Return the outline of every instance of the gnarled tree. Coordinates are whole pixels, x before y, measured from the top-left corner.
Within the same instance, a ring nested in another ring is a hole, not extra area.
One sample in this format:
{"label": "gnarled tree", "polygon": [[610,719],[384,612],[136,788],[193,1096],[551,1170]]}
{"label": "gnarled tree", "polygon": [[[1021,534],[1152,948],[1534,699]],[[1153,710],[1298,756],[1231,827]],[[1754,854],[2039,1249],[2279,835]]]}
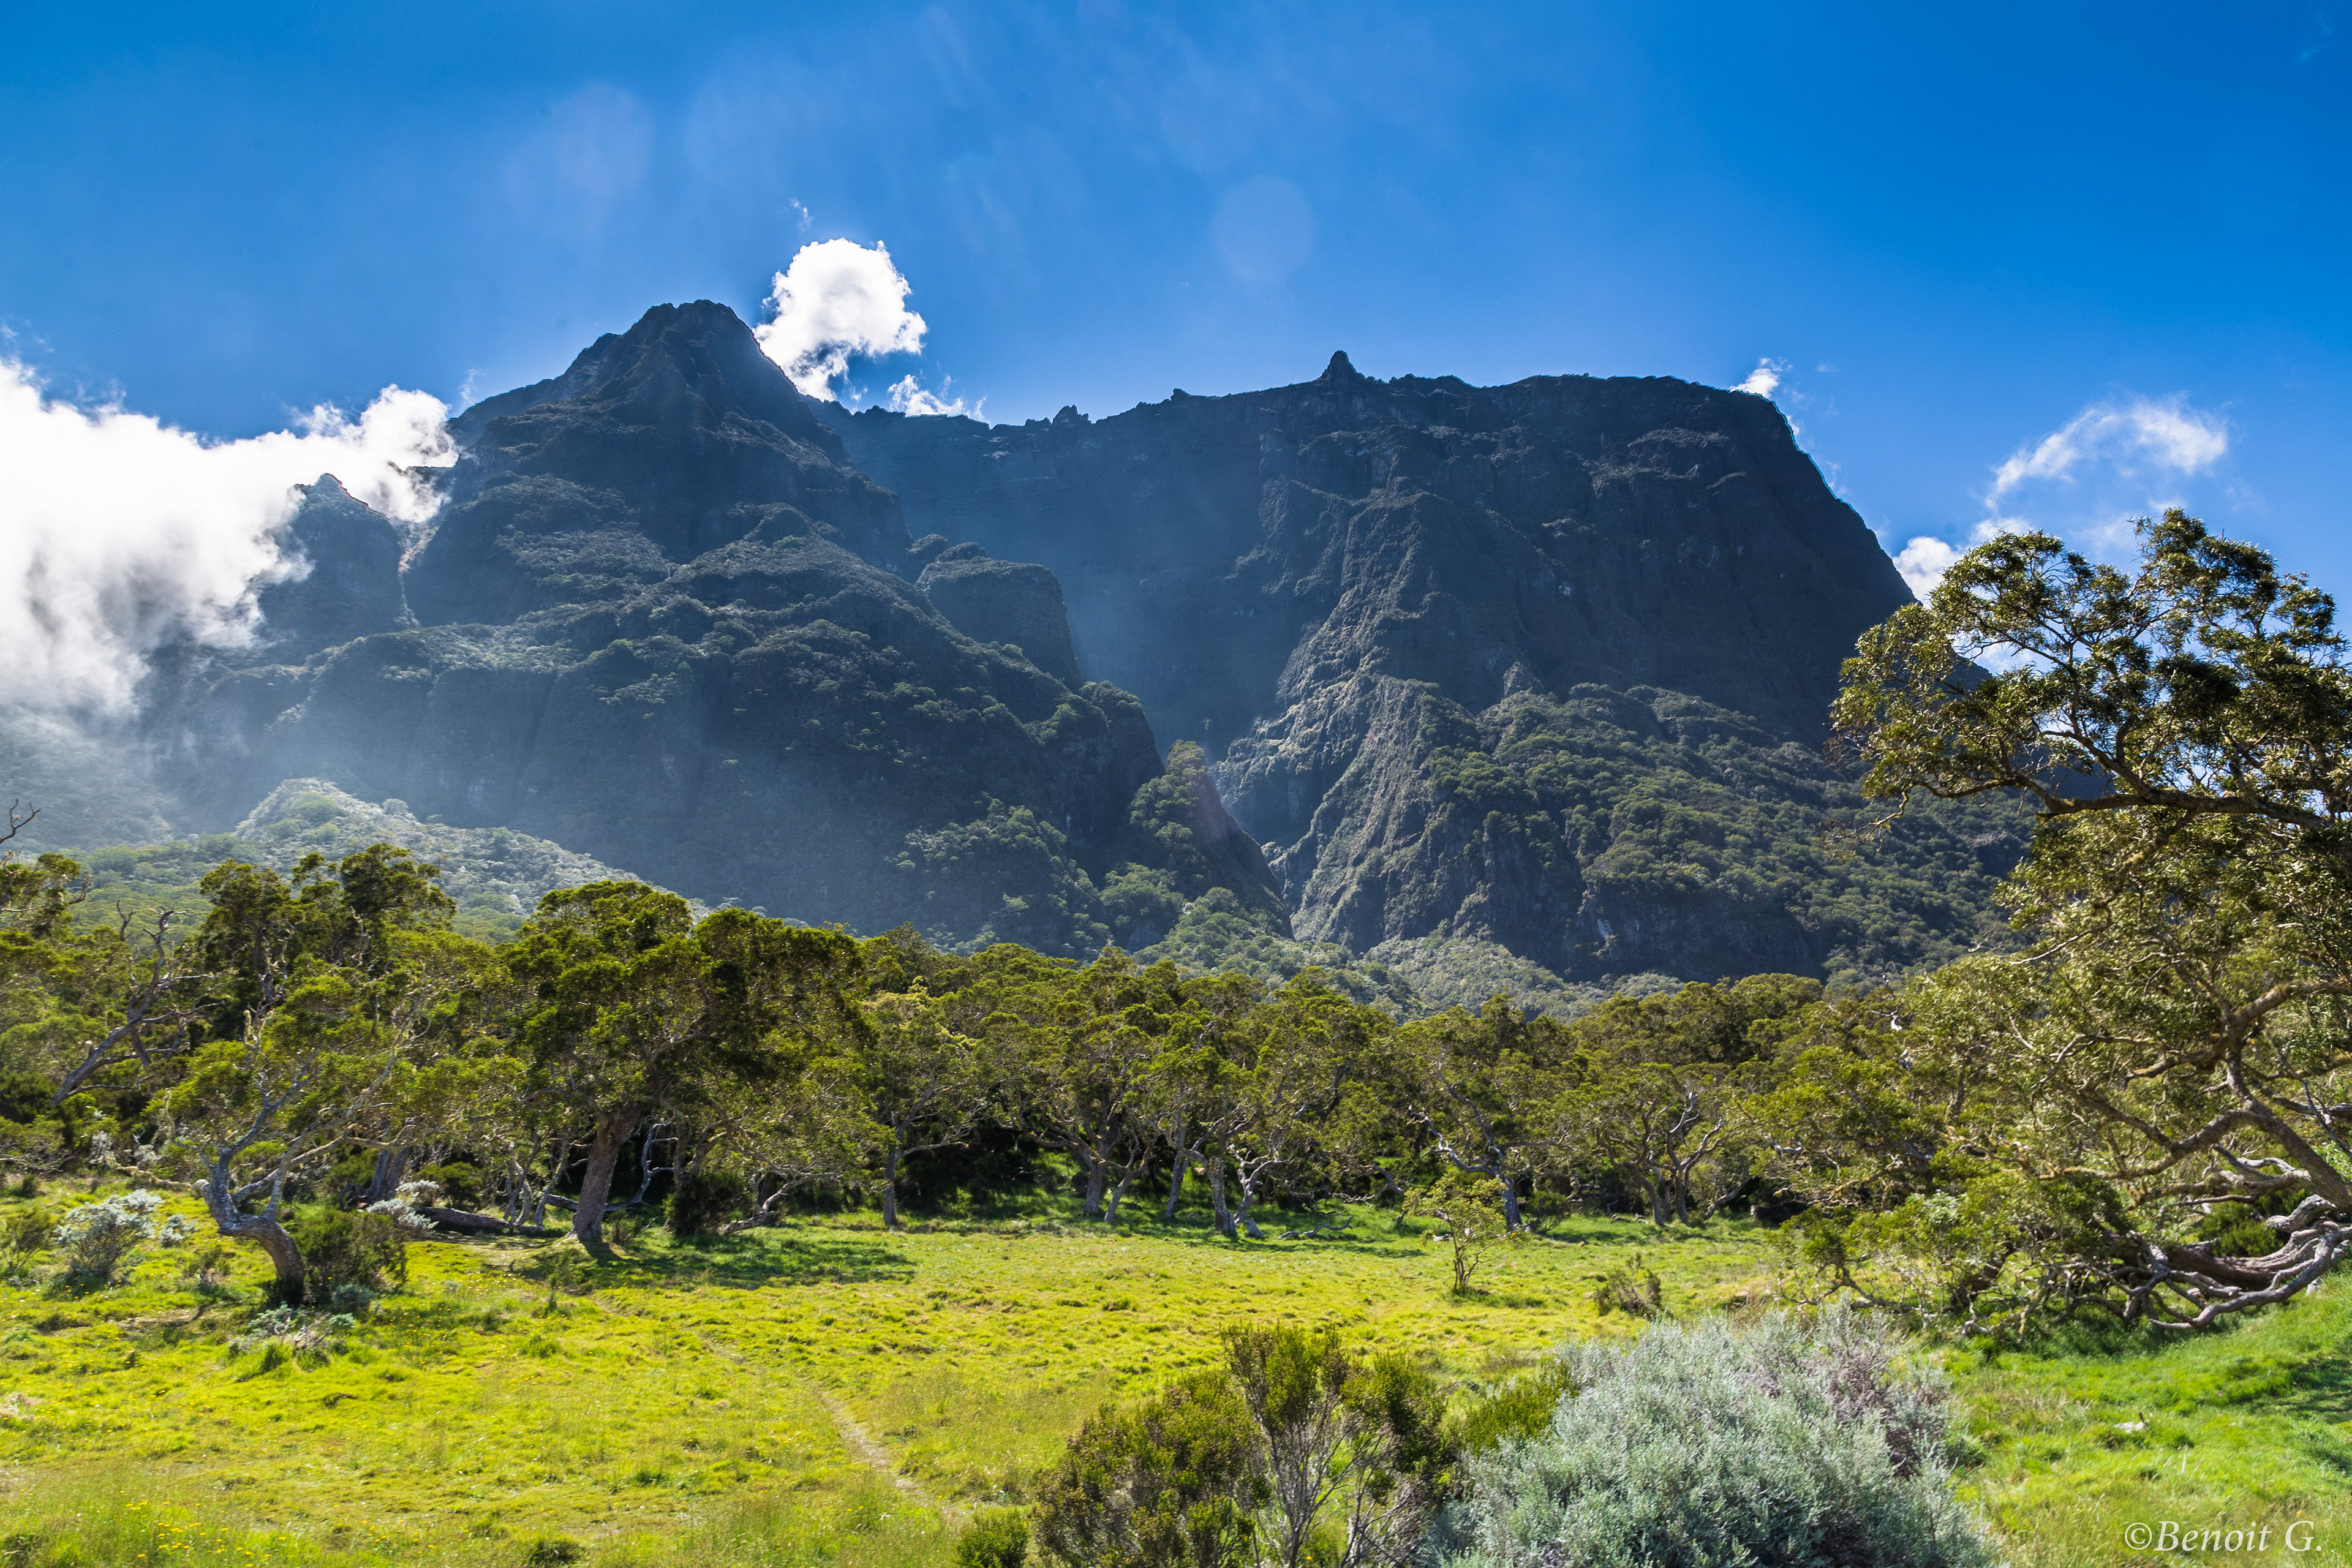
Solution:
{"label": "gnarled tree", "polygon": [[[2352,1240],[2352,683],[2331,600],[2254,547],[2217,537],[2178,510],[2140,526],[2141,559],[2131,572],[2090,562],[2041,533],[2004,536],[1963,556],[1930,597],[1866,635],[1848,668],[1835,722],[1869,766],[1865,789],[1885,799],[2018,792],[2038,813],[2032,851],[2010,884],[2018,922],[2036,940],[2022,954],[1966,960],[1921,990],[1919,1050],[1992,1065],[1954,1122],[1955,1147],[2012,1192],[1996,1209],[2017,1217],[2005,1242],[1990,1220],[1982,1266],[2013,1244],[2045,1259],[2020,1308],[2054,1297],[2102,1300],[2165,1325],[2196,1325],[2307,1289]],[[1915,1201],[1961,1211],[1974,1189],[1965,1181]]]}

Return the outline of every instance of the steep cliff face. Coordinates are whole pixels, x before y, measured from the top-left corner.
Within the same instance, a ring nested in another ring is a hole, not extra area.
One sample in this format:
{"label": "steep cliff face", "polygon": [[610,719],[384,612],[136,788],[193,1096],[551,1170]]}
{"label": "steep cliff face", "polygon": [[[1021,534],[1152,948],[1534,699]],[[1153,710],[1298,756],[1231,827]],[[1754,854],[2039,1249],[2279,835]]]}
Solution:
{"label": "steep cliff face", "polygon": [[[632,868],[692,895],[874,931],[908,920],[947,941],[1017,940],[1062,952],[1133,936],[1133,888],[1171,886],[1188,872],[1136,819],[1153,817],[1163,763],[1142,708],[1123,690],[1078,681],[1050,572],[909,542],[896,498],[848,464],[839,441],[723,306],[656,309],[627,333],[599,340],[563,376],[478,405],[457,423],[466,453],[447,479],[449,499],[389,600],[338,617],[315,595],[272,606],[258,655],[188,662],[156,726],[196,826],[226,826],[284,778],[314,777],[459,827],[508,826]],[[357,538],[366,510],[321,481],[305,511]],[[1254,847],[1220,866],[1280,922],[1280,908]],[[1231,825],[1211,789],[1202,807]]]}
{"label": "steep cliff face", "polygon": [[1840,663],[1861,631],[1907,600],[1906,589],[1860,518],[1832,494],[1768,400],[1664,379],[1555,377],[1478,389],[1452,379],[1373,381],[1337,356],[1316,382],[1223,398],[1176,397],[1094,423],[1071,411],[1020,427],[828,410],[854,462],[898,494],[913,526],[1044,563],[1066,589],[1079,670],[1138,692],[1162,731],[1207,741],[1234,814],[1263,843],[1301,935],[1365,949],[1389,939],[1481,938],[1570,977],[1797,970],[1862,977],[1937,956],[1980,936],[1989,884],[2018,835],[1982,814],[1915,822],[1853,855],[1823,847],[1820,824],[1859,800],[1817,753]]}

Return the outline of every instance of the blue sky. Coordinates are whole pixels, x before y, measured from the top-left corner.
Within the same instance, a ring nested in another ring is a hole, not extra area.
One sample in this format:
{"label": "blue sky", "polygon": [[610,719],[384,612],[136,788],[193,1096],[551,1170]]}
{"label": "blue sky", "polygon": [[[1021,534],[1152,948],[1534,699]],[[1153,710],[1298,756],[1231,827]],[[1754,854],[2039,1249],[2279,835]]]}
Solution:
{"label": "blue sky", "polygon": [[2332,5],[1262,6],[471,4],[383,7],[50,6],[11,19],[0,64],[0,324],[52,395],[121,404],[214,438],[254,436],[322,401],[356,410],[389,383],[457,401],[546,375],[656,301],[710,296],[757,320],[775,273],[813,240],[884,242],[928,328],[920,353],[854,364],[843,390],[872,398],[908,375],[1000,421],[1310,378],[1337,347],[1370,374],[1666,374],[1734,385],[1765,364],[1807,447],[1893,549],[1919,535],[1960,544],[1994,517],[2042,522],[2107,549],[2126,512],[2179,500],[2339,591],[2352,590],[2352,542],[2340,474],[2352,442],[2352,13]]}

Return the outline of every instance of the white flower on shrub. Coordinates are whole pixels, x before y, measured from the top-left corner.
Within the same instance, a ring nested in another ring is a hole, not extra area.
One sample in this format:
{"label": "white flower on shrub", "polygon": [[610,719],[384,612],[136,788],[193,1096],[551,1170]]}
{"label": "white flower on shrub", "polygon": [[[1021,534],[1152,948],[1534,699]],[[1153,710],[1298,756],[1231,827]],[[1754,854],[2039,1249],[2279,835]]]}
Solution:
{"label": "white flower on shrub", "polygon": [[439,1183],[428,1180],[404,1182],[396,1189],[394,1197],[365,1205],[365,1212],[386,1215],[404,1228],[422,1232],[432,1229],[435,1222],[418,1211],[437,1205],[443,1192]]}

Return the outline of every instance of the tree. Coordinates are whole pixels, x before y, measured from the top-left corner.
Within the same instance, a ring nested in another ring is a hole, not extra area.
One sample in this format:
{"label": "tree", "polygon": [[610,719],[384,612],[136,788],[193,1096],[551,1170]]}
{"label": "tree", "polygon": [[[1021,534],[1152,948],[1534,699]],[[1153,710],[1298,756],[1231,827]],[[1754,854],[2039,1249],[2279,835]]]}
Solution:
{"label": "tree", "polygon": [[518,1034],[530,1065],[531,1092],[568,1111],[587,1149],[572,1231],[583,1245],[602,1246],[602,1222],[623,1147],[656,1111],[685,1119],[710,1112],[715,1096],[730,1084],[782,1083],[808,1051],[811,1032],[839,1020],[841,983],[857,964],[857,945],[838,932],[800,929],[738,909],[719,910],[696,927],[683,899],[643,884],[610,881],[548,893],[516,942],[509,967],[533,992]]}
{"label": "tree", "polygon": [[304,858],[289,884],[264,868],[225,862],[199,884],[213,909],[193,939],[214,987],[208,1011],[214,1037],[185,1059],[184,1076],[159,1098],[168,1159],[194,1168],[196,1186],[221,1237],[257,1244],[272,1261],[278,1299],[294,1304],[303,1298],[305,1268],[299,1247],[281,1220],[290,1188],[321,1173],[353,1142],[398,1142],[415,1137],[468,1094],[490,1064],[449,1054],[448,1001],[481,982],[488,950],[444,931],[452,904],[407,850],[378,844],[331,866],[315,854]]}
{"label": "tree", "polygon": [[881,1130],[881,1190],[886,1227],[898,1226],[898,1187],[901,1166],[908,1156],[955,1146],[983,1120],[990,1108],[989,1086],[979,1043],[950,1026],[927,992],[919,988],[910,993],[884,994],[864,1004],[866,1085],[874,1121]]}
{"label": "tree", "polygon": [[1492,1246],[1523,1234],[1513,1226],[1492,1181],[1481,1173],[1447,1167],[1432,1185],[1416,1191],[1407,1202],[1408,1212],[1435,1219],[1444,1226],[1452,1254],[1453,1292],[1458,1296],[1471,1294],[1474,1275]]}
{"label": "tree", "polygon": [[1513,1230],[1520,1225],[1519,1187],[1553,1156],[1556,1126],[1552,1112],[1573,1063],[1573,1046],[1566,1026],[1549,1017],[1523,1012],[1497,995],[1475,1016],[1457,1008],[1398,1031],[1391,1058],[1404,1110],[1438,1158],[1454,1169],[1493,1182],[1506,1223]]}
{"label": "tree", "polygon": [[995,963],[978,987],[996,1001],[989,1033],[1018,1079],[1011,1101],[1022,1127],[1042,1142],[1070,1153],[1082,1168],[1084,1218],[1113,1223],[1127,1189],[1150,1159],[1156,1146],[1150,1110],[1154,1075],[1178,1045],[1176,1020],[1181,1011],[1181,977],[1172,963],[1141,967],[1127,955],[1108,949],[1092,963],[1076,970],[999,948],[985,955]]}
{"label": "tree", "polygon": [[380,976],[307,959],[294,968],[268,1015],[250,1018],[242,1037],[208,1043],[189,1060],[185,1078],[162,1100],[174,1153],[197,1164],[197,1188],[221,1237],[257,1245],[274,1266],[276,1298],[292,1305],[305,1294],[305,1265],[299,1247],[282,1221],[290,1187],[319,1175],[351,1144],[413,1141],[473,1093],[496,1062],[437,1050],[435,1012],[449,992],[474,984],[484,950],[447,932],[403,933],[390,943],[393,964]]}
{"label": "tree", "polygon": [[[1218,1227],[1228,1237],[1240,1228],[1255,1237],[1261,1234],[1250,1212],[1269,1183],[1301,1172],[1317,1163],[1326,1129],[1351,1079],[1364,1070],[1381,1016],[1353,1004],[1310,971],[1301,974],[1211,1033],[1214,1052],[1202,1066],[1204,1142],[1211,1163],[1211,1182]],[[1225,1205],[1224,1179],[1231,1174],[1240,1201],[1229,1213]]]}
{"label": "tree", "polygon": [[1738,1113],[1744,1098],[1757,1089],[1778,1036],[1822,994],[1819,982],[1796,976],[1763,974],[1722,986],[1695,983],[1669,994],[1614,998],[1570,1026],[1580,1056],[1559,1102],[1562,1146],[1612,1164],[1649,1196],[1654,1225],[1690,1224],[1693,1187],[1703,1169],[1736,1157],[1744,1129]]}
{"label": "tree", "polygon": [[2055,1236],[2067,1265],[2043,1282],[2060,1301],[2098,1300],[2162,1324],[2197,1325],[2306,1289],[2352,1241],[2352,682],[2330,599],[2252,546],[2216,537],[2178,510],[2140,526],[2140,560],[2131,573],[2089,562],[2044,534],[2007,535],[1965,555],[1930,596],[1864,637],[1833,716],[1881,799],[2016,792],[2037,814],[2032,845],[2008,893],[2031,950],[1969,960],[1919,990],[1924,1047],[1982,1077],[1969,1124],[2011,1194],[2018,1237]]}

